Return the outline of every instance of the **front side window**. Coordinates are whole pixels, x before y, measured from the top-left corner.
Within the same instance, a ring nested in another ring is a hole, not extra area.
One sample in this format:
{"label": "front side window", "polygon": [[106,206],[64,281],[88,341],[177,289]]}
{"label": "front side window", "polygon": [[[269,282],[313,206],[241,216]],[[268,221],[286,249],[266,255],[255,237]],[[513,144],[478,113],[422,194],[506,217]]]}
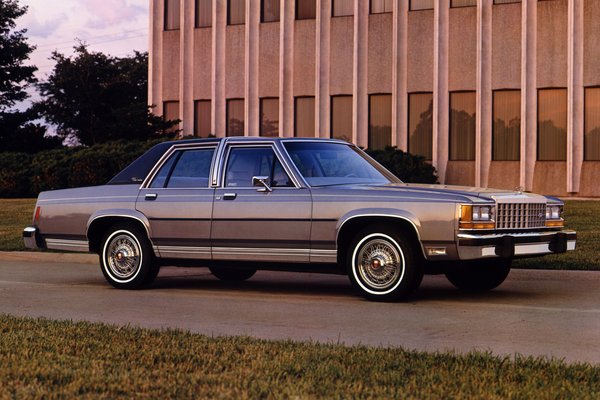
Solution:
{"label": "front side window", "polygon": [[385,184],[397,181],[390,177],[388,172],[372,163],[353,147],[342,143],[302,142],[286,142],[284,145],[296,167],[311,186],[326,186],[350,184]]}
{"label": "front side window", "polygon": [[175,152],[163,165],[156,175],[151,185],[152,188],[208,188],[210,171],[213,157],[214,148],[207,148],[205,149],[199,149],[180,151]]}
{"label": "front side window", "polygon": [[268,177],[268,184],[272,187],[294,187],[293,183],[285,171],[281,163],[271,147],[234,147],[230,151],[227,161],[225,177],[225,187],[253,187],[252,180],[254,176]]}

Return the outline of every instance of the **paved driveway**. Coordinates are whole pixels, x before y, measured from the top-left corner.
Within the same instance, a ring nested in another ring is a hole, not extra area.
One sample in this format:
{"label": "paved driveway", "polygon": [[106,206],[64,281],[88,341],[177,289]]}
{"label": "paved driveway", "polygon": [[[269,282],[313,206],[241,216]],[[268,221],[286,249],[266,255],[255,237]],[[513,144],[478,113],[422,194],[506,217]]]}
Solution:
{"label": "paved driveway", "polygon": [[176,327],[210,335],[249,335],[260,338],[306,340],[333,343],[403,346],[410,349],[467,352],[474,349],[489,350],[496,354],[514,354],[553,356],[571,361],[600,362],[600,272],[582,272],[514,270],[505,284],[493,292],[481,295],[466,295],[456,290],[441,276],[426,277],[416,298],[408,303],[384,304],[368,302],[354,294],[346,277],[312,274],[260,272],[247,282],[232,285],[218,281],[205,269],[163,268],[154,288],[142,291],[122,291],[113,289],[105,283],[98,266],[90,263],[90,258],[77,259],[78,263],[41,261],[34,258],[28,261],[0,253],[0,312],[16,315],[105,322],[120,325],[128,324],[152,328]]}

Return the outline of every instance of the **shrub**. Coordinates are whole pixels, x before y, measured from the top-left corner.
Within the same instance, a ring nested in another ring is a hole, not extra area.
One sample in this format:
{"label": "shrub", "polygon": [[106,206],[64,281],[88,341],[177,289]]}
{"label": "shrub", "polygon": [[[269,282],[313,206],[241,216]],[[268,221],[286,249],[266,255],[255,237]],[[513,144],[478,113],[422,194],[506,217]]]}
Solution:
{"label": "shrub", "polygon": [[404,182],[417,183],[438,183],[437,173],[434,167],[421,156],[411,154],[398,149],[395,147],[388,146],[383,150],[367,150],[368,154]]}

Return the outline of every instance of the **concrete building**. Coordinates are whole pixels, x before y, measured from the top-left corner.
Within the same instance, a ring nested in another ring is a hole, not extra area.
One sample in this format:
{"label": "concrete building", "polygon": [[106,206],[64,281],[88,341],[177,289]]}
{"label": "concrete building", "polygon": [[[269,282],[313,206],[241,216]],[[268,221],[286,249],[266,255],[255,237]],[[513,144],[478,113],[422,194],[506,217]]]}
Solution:
{"label": "concrete building", "polygon": [[507,188],[523,187],[527,190],[563,196],[600,196],[600,31],[600,0],[191,0],[150,0],[150,76],[149,103],[156,105],[156,113],[182,120],[180,127],[184,135],[259,135],[341,137],[370,148],[392,145],[427,157],[438,170],[441,182]]}

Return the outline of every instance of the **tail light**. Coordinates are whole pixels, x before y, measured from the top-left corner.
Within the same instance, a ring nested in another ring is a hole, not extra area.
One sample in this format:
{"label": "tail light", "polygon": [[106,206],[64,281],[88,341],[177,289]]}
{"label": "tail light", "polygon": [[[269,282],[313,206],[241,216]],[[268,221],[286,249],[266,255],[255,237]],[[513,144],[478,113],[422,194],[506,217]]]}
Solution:
{"label": "tail light", "polygon": [[36,209],[34,219],[34,224],[37,224],[39,221],[41,212],[41,208],[39,205]]}

